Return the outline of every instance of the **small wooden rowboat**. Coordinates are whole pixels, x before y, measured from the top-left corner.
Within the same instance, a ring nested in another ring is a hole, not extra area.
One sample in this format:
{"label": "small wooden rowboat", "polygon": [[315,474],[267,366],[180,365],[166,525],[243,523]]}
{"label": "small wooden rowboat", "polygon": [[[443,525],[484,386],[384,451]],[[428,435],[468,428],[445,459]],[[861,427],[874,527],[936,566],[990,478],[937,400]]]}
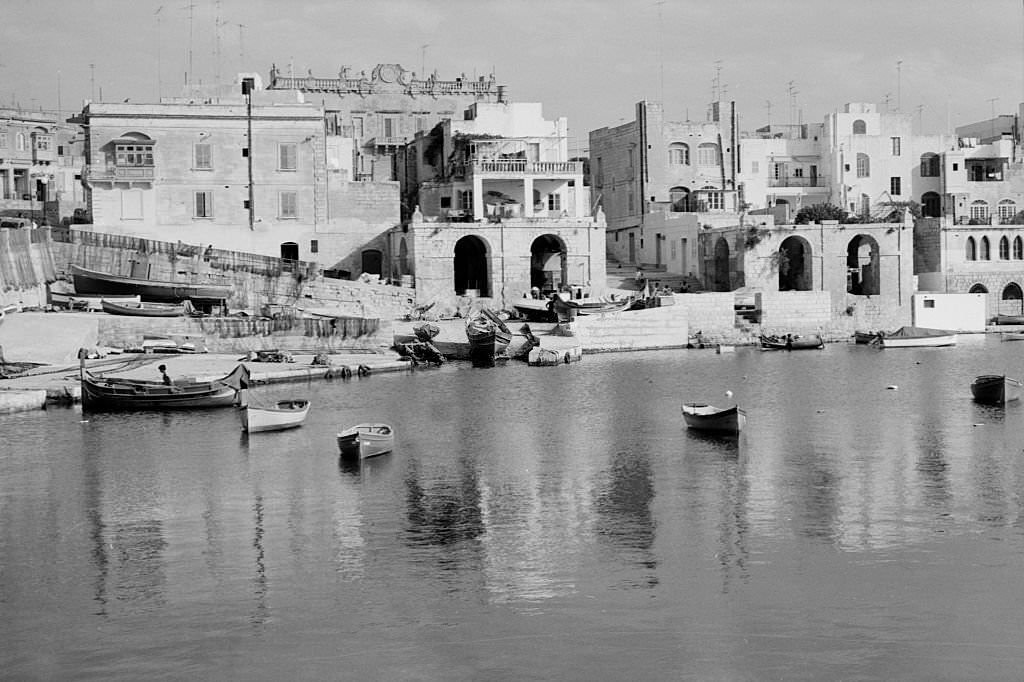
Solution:
{"label": "small wooden rowboat", "polygon": [[1021,381],[1002,375],[982,375],[975,378],[970,387],[974,400],[980,403],[1001,405],[1019,399],[1022,385]]}
{"label": "small wooden rowboat", "polygon": [[788,335],[782,336],[769,336],[761,335],[760,340],[762,350],[791,350],[820,349],[824,348],[824,343],[822,338],[817,335],[806,336],[792,335]]}
{"label": "small wooden rowboat", "polygon": [[305,399],[288,399],[277,401],[273,406],[265,406],[249,404],[240,411],[243,429],[250,433],[284,430],[301,426],[308,413],[310,405],[309,401]]}
{"label": "small wooden rowboat", "polygon": [[391,452],[394,446],[394,430],[390,425],[379,423],[363,423],[350,428],[338,434],[337,441],[341,457],[357,457],[363,459]]}
{"label": "small wooden rowboat", "polygon": [[102,309],[109,314],[130,316],[153,317],[179,317],[185,315],[186,309],[184,304],[141,302],[120,302],[104,299],[101,302]]}
{"label": "small wooden rowboat", "polygon": [[682,406],[682,413],[687,427],[697,430],[721,433],[739,433],[746,424],[746,413],[735,405],[729,408],[720,408],[702,403],[687,403]]}
{"label": "small wooden rowboat", "polygon": [[950,331],[926,328],[905,326],[891,333],[886,333],[882,335],[880,343],[883,348],[920,347],[938,347],[955,345],[957,341],[957,334]]}
{"label": "small wooden rowboat", "polygon": [[80,376],[82,395],[82,405],[84,409],[129,410],[155,410],[223,407],[235,404],[240,390],[248,386],[249,372],[245,366],[240,364],[225,377],[208,381],[177,381],[172,384],[165,384],[161,381],[151,381],[109,376],[95,376],[85,370],[84,359],[80,361]]}

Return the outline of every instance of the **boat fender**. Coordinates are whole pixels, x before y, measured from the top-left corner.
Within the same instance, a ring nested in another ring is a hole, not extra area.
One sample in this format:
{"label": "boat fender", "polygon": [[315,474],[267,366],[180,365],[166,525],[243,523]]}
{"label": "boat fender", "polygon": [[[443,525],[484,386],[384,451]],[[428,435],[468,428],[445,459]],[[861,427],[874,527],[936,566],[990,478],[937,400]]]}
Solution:
{"label": "boat fender", "polygon": [[358,365],[358,376],[363,377],[368,376],[371,372],[371,368],[364,364]]}

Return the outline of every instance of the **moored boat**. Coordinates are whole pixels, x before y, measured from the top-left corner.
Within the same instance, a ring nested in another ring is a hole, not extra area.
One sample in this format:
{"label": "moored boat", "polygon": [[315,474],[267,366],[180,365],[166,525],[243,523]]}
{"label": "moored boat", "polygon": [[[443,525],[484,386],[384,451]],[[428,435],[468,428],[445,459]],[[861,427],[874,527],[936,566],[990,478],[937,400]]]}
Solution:
{"label": "moored boat", "polygon": [[883,333],[879,331],[854,331],[854,339],[856,344],[877,344],[880,340]]}
{"label": "moored boat", "polygon": [[957,336],[955,332],[945,330],[908,326],[904,326],[894,332],[882,334],[880,343],[883,348],[924,347],[938,347],[955,345],[957,341]]}
{"label": "moored boat", "polygon": [[687,403],[682,406],[682,413],[687,427],[697,430],[721,433],[739,433],[746,424],[746,413],[736,405],[728,408],[720,408],[704,403]]}
{"label": "moored boat", "polygon": [[310,405],[309,401],[305,399],[286,399],[275,402],[272,406],[263,406],[250,403],[241,409],[240,413],[243,429],[250,433],[284,430],[301,426],[308,413]]}
{"label": "moored boat", "polygon": [[1019,315],[997,314],[993,320],[993,325],[1024,325],[1024,315]]}
{"label": "moored boat", "polygon": [[82,393],[82,405],[84,409],[113,410],[148,410],[189,409],[231,406],[237,401],[240,390],[248,386],[250,371],[241,363],[229,374],[221,378],[208,381],[180,381],[168,384],[163,382],[93,375],[84,368],[84,358],[80,366],[80,378]]}
{"label": "moored boat", "polygon": [[1001,334],[1001,341],[1024,341],[1024,332],[1005,332]]}
{"label": "moored boat", "polygon": [[761,334],[760,341],[762,350],[793,350],[820,349],[824,348],[824,340],[818,335],[803,336],[799,335],[787,334],[785,336],[773,335],[767,336]]}
{"label": "moored boat", "polygon": [[494,313],[488,309],[482,308],[468,318],[466,324],[466,335],[470,345],[470,353],[473,360],[491,359],[495,356],[504,352],[511,340],[511,332],[502,320]]}
{"label": "moored boat", "polygon": [[391,452],[394,446],[394,429],[389,425],[381,423],[365,423],[356,425],[336,435],[341,457],[356,457],[363,459]]}
{"label": "moored boat", "polygon": [[230,285],[210,283],[198,283],[152,280],[120,276],[72,265],[71,271],[76,293],[80,295],[139,295],[144,300],[160,302],[181,302],[189,298],[196,304],[218,305],[230,297],[232,290]]}
{"label": "moored boat", "polygon": [[104,299],[100,302],[102,309],[109,314],[130,316],[151,317],[179,317],[184,315],[186,311],[184,304],[144,302],[117,302]]}
{"label": "moored boat", "polygon": [[975,378],[970,387],[973,397],[976,402],[987,404],[1003,404],[1019,399],[1022,385],[1021,381],[1002,375],[982,375]]}
{"label": "moored boat", "polygon": [[547,299],[524,298],[514,301],[513,308],[520,318],[530,321],[541,322],[553,322],[557,321],[556,315],[552,308],[552,301]]}

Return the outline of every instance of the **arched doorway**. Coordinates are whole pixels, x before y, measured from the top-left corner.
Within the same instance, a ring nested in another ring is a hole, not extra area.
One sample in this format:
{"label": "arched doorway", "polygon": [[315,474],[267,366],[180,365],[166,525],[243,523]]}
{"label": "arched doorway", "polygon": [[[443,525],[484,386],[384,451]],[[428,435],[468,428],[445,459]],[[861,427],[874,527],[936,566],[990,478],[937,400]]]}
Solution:
{"label": "arched doorway", "polygon": [[299,247],[297,243],[293,242],[285,242],[280,245],[280,257],[285,260],[290,260],[295,261],[299,260]]}
{"label": "arched doorway", "polygon": [[858,295],[880,295],[879,256],[879,246],[875,239],[869,236],[860,234],[855,236],[848,242],[846,263],[847,271],[847,293]]}
{"label": "arched doorway", "polygon": [[714,277],[712,290],[716,291],[730,291],[730,249],[727,240],[723,237],[719,237],[715,244],[714,251],[714,265],[713,269]]}
{"label": "arched doorway", "polygon": [[582,284],[582,282],[570,282],[567,270],[567,249],[564,243],[558,237],[549,234],[538,237],[531,245],[530,272],[530,286],[538,288],[543,294],[557,291],[562,284]]}
{"label": "arched doorway", "polygon": [[490,284],[488,274],[487,245],[481,238],[471,235],[460,238],[454,248],[454,288],[457,295],[466,295],[466,291],[475,292],[481,297],[490,297]]}
{"label": "arched doorway", "polygon": [[690,212],[693,210],[691,202],[691,194],[689,188],[681,186],[677,186],[670,189],[669,194],[672,212]]}
{"label": "arched doorway", "polygon": [[382,264],[383,260],[381,251],[376,249],[367,249],[362,252],[361,257],[361,273],[382,275]]}
{"label": "arched doorway", "polygon": [[782,241],[776,255],[777,261],[779,291],[810,291],[813,287],[813,271],[810,245],[805,238],[798,236],[791,236]]}
{"label": "arched doorway", "polygon": [[1002,292],[1000,304],[1000,313],[1010,315],[1021,315],[1024,311],[1024,292],[1018,284],[1011,282],[1005,286]]}
{"label": "arched doorway", "polygon": [[922,217],[941,217],[941,198],[939,194],[934,192],[925,192],[921,198],[921,207]]}

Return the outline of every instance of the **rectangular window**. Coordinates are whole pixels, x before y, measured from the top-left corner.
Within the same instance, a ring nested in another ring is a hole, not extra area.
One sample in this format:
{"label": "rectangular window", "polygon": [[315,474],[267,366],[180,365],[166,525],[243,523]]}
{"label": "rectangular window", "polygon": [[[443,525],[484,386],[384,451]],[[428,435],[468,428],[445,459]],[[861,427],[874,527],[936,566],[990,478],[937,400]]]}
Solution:
{"label": "rectangular window", "polygon": [[297,169],[297,143],[281,143],[279,146],[279,163],[278,170],[285,171],[293,171]]}
{"label": "rectangular window", "polygon": [[196,191],[194,195],[194,218],[213,218],[213,193],[210,191]]}
{"label": "rectangular window", "polygon": [[597,157],[596,162],[596,170],[595,181],[594,183],[596,187],[603,187],[603,161],[602,157]]}
{"label": "rectangular window", "polygon": [[146,145],[117,144],[115,147],[115,162],[117,166],[141,167],[153,167],[153,161],[152,146]]}
{"label": "rectangular window", "polygon": [[708,206],[709,210],[724,210],[724,192],[708,192]]}
{"label": "rectangular window", "polygon": [[39,151],[49,151],[51,147],[52,140],[51,136],[47,135],[37,135],[35,138],[35,149]]}
{"label": "rectangular window", "polygon": [[635,206],[634,196],[633,192],[628,192],[628,213],[631,214],[634,212],[634,204]]}
{"label": "rectangular window", "polygon": [[8,140],[8,134],[5,132],[0,132],[0,149],[7,148],[9,143]]}
{"label": "rectangular window", "polygon": [[458,208],[471,212],[473,209],[473,194],[472,190],[460,190],[457,195],[459,204]]}
{"label": "rectangular window", "polygon": [[297,218],[297,192],[293,191],[283,191],[279,193],[279,218],[286,219],[292,219]]}
{"label": "rectangular window", "polygon": [[206,143],[198,143],[194,145],[194,164],[193,168],[199,170],[212,170],[212,154],[211,145]]}
{"label": "rectangular window", "polygon": [[634,164],[634,150],[629,148],[628,153],[628,168],[633,170]]}
{"label": "rectangular window", "polygon": [[890,182],[890,195],[897,196],[901,195],[901,177],[891,177]]}
{"label": "rectangular window", "polygon": [[751,162],[751,174],[755,174],[759,173],[759,162],[755,160]]}
{"label": "rectangular window", "polygon": [[548,210],[553,211],[557,211],[561,210],[560,195],[556,193],[548,194]]}
{"label": "rectangular window", "polygon": [[931,299],[925,299],[923,302],[923,307],[926,308],[935,308],[935,300]]}
{"label": "rectangular window", "polygon": [[451,196],[441,196],[440,199],[440,208],[451,208]]}
{"label": "rectangular window", "polygon": [[398,122],[394,117],[386,116],[383,119],[383,138],[392,138],[397,137],[398,126]]}
{"label": "rectangular window", "polygon": [[901,156],[901,137],[891,137],[891,142],[892,156]]}
{"label": "rectangular window", "polygon": [[364,119],[360,116],[354,116],[352,119],[352,136],[357,140],[361,140],[364,135]]}
{"label": "rectangular window", "polygon": [[318,240],[315,240],[315,239],[310,241],[310,252],[313,253],[318,253]]}

